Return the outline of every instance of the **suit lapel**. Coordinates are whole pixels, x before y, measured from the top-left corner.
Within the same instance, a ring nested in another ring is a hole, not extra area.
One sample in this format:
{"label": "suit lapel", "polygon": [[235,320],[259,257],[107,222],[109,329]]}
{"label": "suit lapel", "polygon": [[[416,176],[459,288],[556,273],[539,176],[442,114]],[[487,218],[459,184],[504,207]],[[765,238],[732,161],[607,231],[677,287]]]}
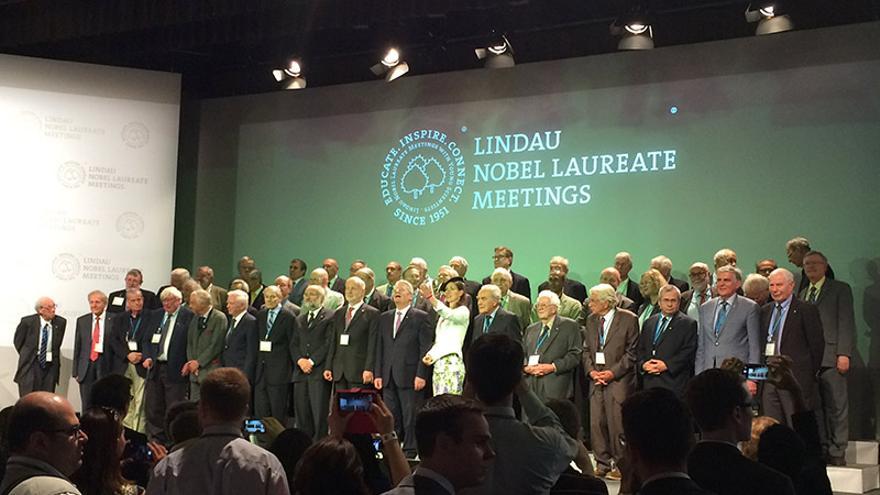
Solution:
{"label": "suit lapel", "polygon": [[408,310],[402,319],[398,328],[396,336],[394,333],[393,325],[396,318],[396,310],[392,315],[392,339],[395,340],[402,333],[410,318],[411,311]]}
{"label": "suit lapel", "polygon": [[[789,338],[790,333],[796,329],[799,325],[796,319],[800,318],[798,305],[796,298],[792,297],[785,319],[785,323],[783,325],[781,339],[778,344],[779,348],[778,351],[781,355],[785,343]],[[772,310],[771,312],[771,325],[772,323]]]}
{"label": "suit lapel", "polygon": [[548,337],[547,341],[544,345],[543,350],[546,350],[550,348],[554,342],[558,334],[558,329],[560,320],[560,316],[558,314],[554,319],[553,326],[551,327],[550,334]]}
{"label": "suit lapel", "polygon": [[[739,298],[738,294],[734,294],[733,299],[728,310],[724,323],[718,335],[724,334],[727,326],[737,306]],[[721,300],[716,301],[716,309],[717,311],[717,306],[721,304]],[[713,330],[714,328],[714,319],[713,321]]]}

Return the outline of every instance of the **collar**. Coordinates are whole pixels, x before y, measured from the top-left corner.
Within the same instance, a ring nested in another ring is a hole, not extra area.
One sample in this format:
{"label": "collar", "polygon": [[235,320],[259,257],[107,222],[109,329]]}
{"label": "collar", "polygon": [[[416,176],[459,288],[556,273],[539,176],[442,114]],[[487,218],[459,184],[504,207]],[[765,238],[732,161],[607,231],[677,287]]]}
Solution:
{"label": "collar", "polygon": [[203,315],[199,315],[199,317],[206,318],[210,315],[213,309],[213,306],[210,306],[207,311]]}
{"label": "collar", "polygon": [[500,308],[500,306],[498,306],[489,314],[485,315],[488,317],[494,320],[495,316],[496,318],[497,313]]}
{"label": "collar", "polygon": [[362,301],[355,304],[353,305],[349,303],[349,306],[352,310],[352,315],[354,315],[360,308],[364,303]]}
{"label": "collar", "polygon": [[783,311],[787,311],[791,304],[794,294],[792,293],[789,297],[782,301],[777,301],[773,300],[772,305],[773,303],[773,308],[775,311],[776,306],[781,303],[782,309]]}
{"label": "collar", "polygon": [[63,475],[58,469],[44,460],[22,455],[12,455],[7,461],[9,465],[16,464],[39,470],[45,473],[67,480],[69,478]]}
{"label": "collar", "polygon": [[43,328],[44,326],[48,325],[51,327],[53,326],[53,322],[50,320],[46,320],[42,318],[42,316],[39,317],[40,323],[40,328]]}
{"label": "collar", "polygon": [[732,306],[737,295],[735,292],[734,294],[733,294],[727,298],[721,298],[719,295],[719,302],[718,300],[719,307],[722,302],[726,302],[729,304],[728,305]]}
{"label": "collar", "polygon": [[516,419],[516,415],[512,406],[487,406],[485,409],[485,415],[488,416],[502,417]]}
{"label": "collar", "polygon": [[401,313],[401,317],[405,317],[409,310],[411,306],[407,306],[401,309],[397,309],[396,306],[394,310],[395,312],[396,313]]}
{"label": "collar", "polygon": [[100,313],[102,314],[96,315],[93,313],[92,312],[93,321],[96,319],[100,319],[105,317],[105,312]]}
{"label": "collar", "polygon": [[542,322],[544,321],[539,320],[543,328],[544,326],[548,327],[552,330],[553,327],[555,323],[558,318],[558,314],[554,315],[553,319],[552,319],[547,323]]}
{"label": "collar", "polygon": [[[809,287],[815,287],[817,291],[821,292],[821,290],[826,280],[826,278],[823,274],[823,277],[815,283],[811,282],[810,283]],[[808,293],[806,294],[809,294],[809,289],[808,287]]]}
{"label": "collar", "polygon": [[414,476],[420,476],[431,479],[441,485],[448,493],[453,495],[456,493],[454,487],[450,481],[442,475],[432,470],[420,465],[421,466],[416,467],[413,473]]}
{"label": "collar", "polygon": [[202,431],[201,437],[212,436],[233,436],[241,438],[242,436],[240,426],[238,422],[234,423],[226,423],[213,425],[204,427]]}
{"label": "collar", "polygon": [[705,443],[720,444],[726,446],[731,447],[739,451],[739,450],[738,446],[734,443],[728,442],[729,441],[718,440],[702,439],[697,442],[698,443]]}

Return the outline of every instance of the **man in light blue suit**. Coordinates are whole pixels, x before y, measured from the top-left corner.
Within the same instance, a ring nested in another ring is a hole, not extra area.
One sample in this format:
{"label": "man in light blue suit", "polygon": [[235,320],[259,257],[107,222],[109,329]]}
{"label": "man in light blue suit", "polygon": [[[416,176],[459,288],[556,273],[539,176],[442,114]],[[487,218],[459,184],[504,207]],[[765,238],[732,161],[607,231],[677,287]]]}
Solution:
{"label": "man in light blue suit", "polygon": [[[696,356],[695,373],[698,374],[707,369],[720,367],[725,358],[734,357],[747,364],[757,364],[761,362],[760,332],[760,317],[758,305],[747,298],[736,294],[742,283],[742,275],[734,266],[728,265],[716,269],[716,285],[717,295],[701,306],[699,315],[698,346]],[[757,386],[752,382],[748,382],[748,387],[754,396]]]}

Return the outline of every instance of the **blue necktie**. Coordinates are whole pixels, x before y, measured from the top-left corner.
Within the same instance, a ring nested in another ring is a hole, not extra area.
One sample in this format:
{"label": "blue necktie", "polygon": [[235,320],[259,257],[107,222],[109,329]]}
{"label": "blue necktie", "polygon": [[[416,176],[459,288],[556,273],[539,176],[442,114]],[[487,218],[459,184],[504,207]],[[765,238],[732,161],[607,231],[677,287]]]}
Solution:
{"label": "blue necktie", "polygon": [[277,316],[277,312],[275,311],[269,311],[268,313],[266,338],[268,339],[269,336],[273,327],[275,320]]}
{"label": "blue necktie", "polygon": [[717,316],[714,329],[716,338],[718,336],[726,320],[728,312],[728,305],[729,305],[727,301],[724,301],[721,303],[722,307]]}
{"label": "blue necktie", "polygon": [[768,342],[773,342],[775,337],[778,333],[780,326],[782,318],[782,304],[776,304],[775,318],[770,329],[768,337]]}
{"label": "blue necktie", "polygon": [[656,329],[653,341],[653,344],[656,345],[666,328],[670,318],[664,316],[660,324]]}
{"label": "blue necktie", "polygon": [[487,334],[491,325],[492,320],[492,316],[491,315],[487,315],[484,321],[484,325],[483,332],[485,334]]}
{"label": "blue necktie", "polygon": [[47,363],[48,341],[48,333],[49,325],[45,324],[41,330],[41,341],[38,356],[38,360],[41,368],[45,368]]}

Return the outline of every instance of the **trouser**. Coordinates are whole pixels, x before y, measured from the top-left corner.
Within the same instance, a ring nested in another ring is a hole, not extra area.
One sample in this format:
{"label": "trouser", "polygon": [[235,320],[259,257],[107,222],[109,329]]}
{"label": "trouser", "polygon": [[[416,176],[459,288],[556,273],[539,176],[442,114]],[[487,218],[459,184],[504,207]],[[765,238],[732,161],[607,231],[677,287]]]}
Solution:
{"label": "trouser", "polygon": [[288,383],[282,383],[277,385],[269,384],[265,377],[261,377],[255,382],[254,399],[254,415],[259,418],[272,417],[279,421],[283,426],[288,427],[287,422],[288,416],[287,409],[288,387]]}
{"label": "trouser", "polygon": [[606,471],[612,469],[612,462],[619,464],[623,454],[620,437],[623,432],[621,410],[621,404],[615,399],[610,386],[591,385],[590,402],[590,411],[591,421],[590,425],[592,445],[598,468]]}
{"label": "trouser", "polygon": [[826,368],[819,374],[819,393],[822,407],[818,409],[819,431],[823,447],[827,454],[834,457],[844,457],[849,436],[848,401],[847,376],[839,373],[836,368]]}
{"label": "trouser", "polygon": [[294,388],[294,407],[297,427],[317,440],[327,435],[328,431],[327,419],[329,411],[331,384],[323,379],[311,380],[307,379],[293,384]]}
{"label": "trouser", "polygon": [[41,368],[35,358],[35,361],[32,366],[32,374],[31,378],[22,380],[18,385],[19,395],[21,397],[35,391],[45,391],[54,393],[56,385],[55,380],[55,366],[59,364],[52,365],[50,362],[45,368]]}
{"label": "trouser", "polygon": [[79,381],[79,385],[82,407],[81,412],[87,410],[91,405],[91,392],[93,384],[97,381],[97,376],[98,362],[92,362],[90,361],[87,367],[87,370],[85,376],[81,377],[81,381]]}
{"label": "trouser", "polygon": [[124,375],[132,381],[131,394],[131,400],[127,414],[123,421],[124,426],[141,433],[146,433],[145,414],[144,408],[145,380],[136,371],[136,365],[129,363]]}
{"label": "trouser", "polygon": [[165,416],[168,409],[175,403],[187,400],[188,381],[172,381],[168,379],[178,370],[171,370],[166,362],[160,362],[156,361],[149,373],[145,385],[144,399],[147,424],[146,428],[149,438],[167,444],[170,440],[165,429]]}
{"label": "trouser", "polygon": [[399,438],[403,440],[403,449],[407,455],[416,454],[415,427],[415,406],[417,393],[412,386],[412,383],[406,384],[410,387],[401,387],[394,381],[393,374],[384,380],[382,391],[383,400],[394,416],[395,428]]}
{"label": "trouser", "polygon": [[791,416],[794,412],[794,404],[791,395],[788,391],[779,389],[771,383],[765,381],[762,385],[760,393],[762,414],[771,417],[785,425],[792,426]]}

